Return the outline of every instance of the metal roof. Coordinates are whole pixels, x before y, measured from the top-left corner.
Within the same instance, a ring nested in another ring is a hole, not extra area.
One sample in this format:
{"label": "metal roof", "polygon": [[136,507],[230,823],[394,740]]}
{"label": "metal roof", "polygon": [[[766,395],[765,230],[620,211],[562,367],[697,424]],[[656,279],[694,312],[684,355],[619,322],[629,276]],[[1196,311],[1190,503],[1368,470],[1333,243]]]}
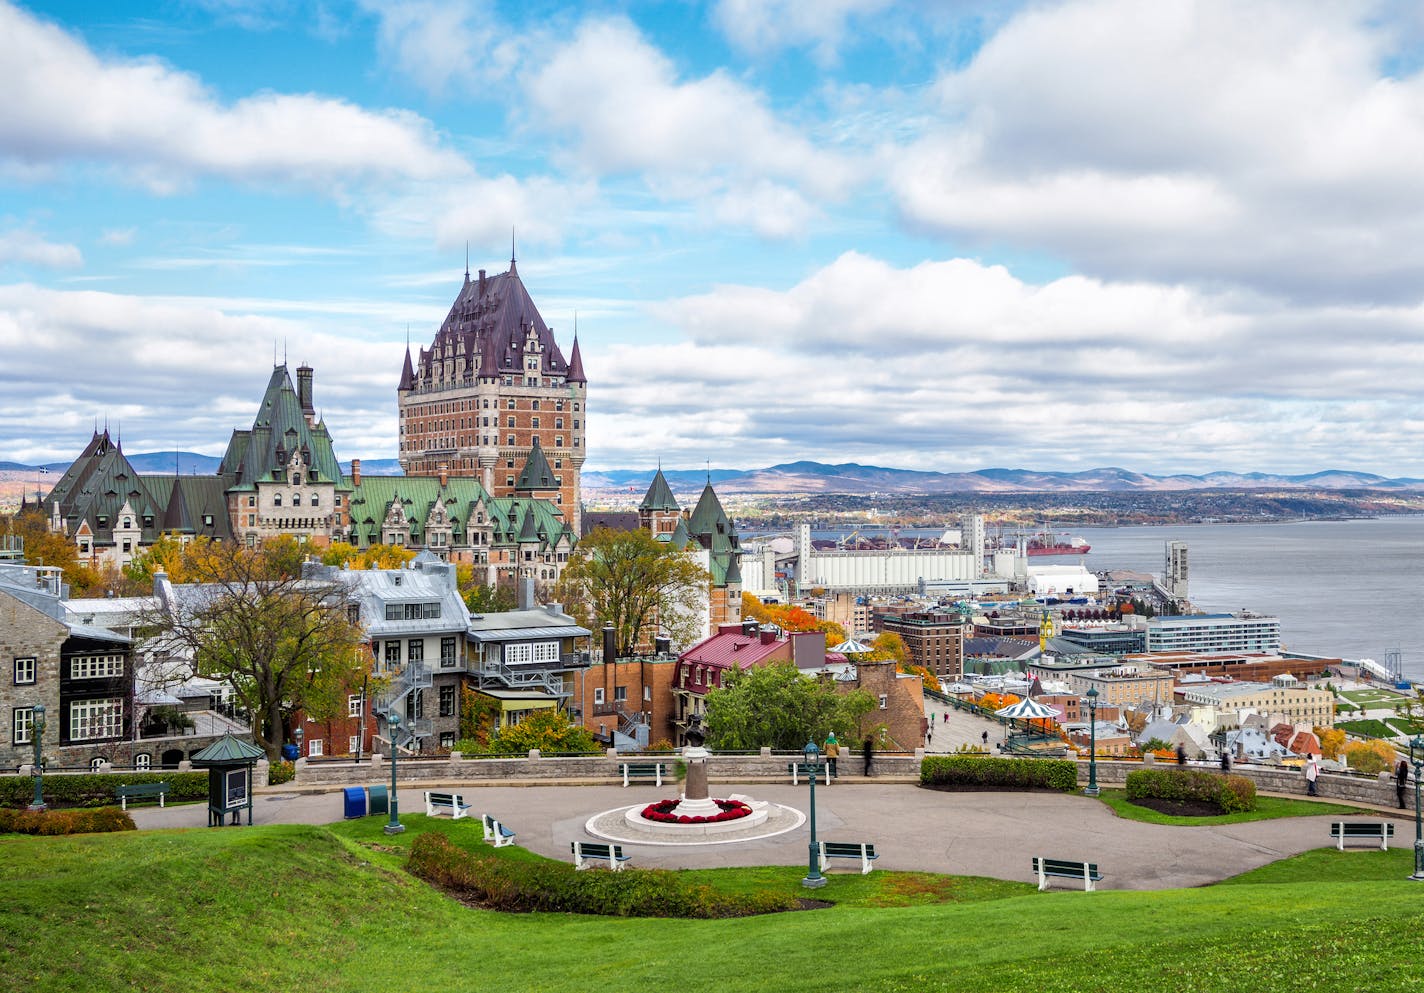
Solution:
{"label": "metal roof", "polygon": [[531,627],[488,630],[470,630],[467,635],[469,640],[481,643],[504,642],[524,640],[544,640],[588,636],[592,634],[590,630],[577,625],[565,625],[561,626]]}

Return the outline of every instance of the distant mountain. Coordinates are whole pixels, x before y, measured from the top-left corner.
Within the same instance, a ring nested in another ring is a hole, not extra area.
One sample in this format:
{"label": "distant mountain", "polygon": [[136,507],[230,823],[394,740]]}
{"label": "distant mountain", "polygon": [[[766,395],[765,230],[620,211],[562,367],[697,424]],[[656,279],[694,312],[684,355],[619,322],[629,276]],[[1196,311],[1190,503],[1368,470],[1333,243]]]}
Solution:
{"label": "distant mountain", "polygon": [[[759,469],[714,471],[711,476],[719,492],[745,494],[833,494],[989,492],[1082,492],[1086,491],[1145,492],[1210,489],[1373,489],[1424,490],[1424,479],[1389,478],[1369,473],[1329,470],[1299,475],[1217,472],[1203,474],[1150,475],[1115,467],[1104,467],[1069,473],[1005,468],[989,468],[967,473],[944,473],[860,465],[853,463],[833,465],[801,460]],[[646,489],[654,473],[649,470],[610,470],[583,474],[584,489]],[[699,488],[707,479],[705,471],[663,471],[672,487],[684,491]]]}

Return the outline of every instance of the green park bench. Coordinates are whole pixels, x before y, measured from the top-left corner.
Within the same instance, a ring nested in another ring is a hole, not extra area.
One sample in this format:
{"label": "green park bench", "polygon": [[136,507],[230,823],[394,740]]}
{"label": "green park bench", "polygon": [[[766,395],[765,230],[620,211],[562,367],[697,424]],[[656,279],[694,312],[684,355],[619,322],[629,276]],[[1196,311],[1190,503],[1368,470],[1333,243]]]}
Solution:
{"label": "green park bench", "polygon": [[165,782],[125,785],[116,786],[115,795],[121,805],[121,809],[126,811],[128,800],[151,799],[156,798],[160,807],[165,807],[165,797],[169,792],[169,784]]}
{"label": "green park bench", "polygon": [[819,861],[821,871],[826,871],[829,859],[838,858],[858,860],[861,864],[861,874],[867,874],[872,871],[871,861],[879,858],[871,843],[819,842]]}
{"label": "green park bench", "polygon": [[792,779],[792,785],[799,785],[799,778],[814,778],[819,771],[824,777],[826,785],[830,785],[831,779],[829,763],[819,763],[814,765],[803,762],[793,762],[787,764],[787,770]]}
{"label": "green park bench", "polygon": [[1095,883],[1103,878],[1096,863],[1092,863],[1035,857],[1032,859],[1034,873],[1038,876],[1038,890],[1047,890],[1049,877],[1069,878],[1082,881],[1086,891],[1094,891]]}
{"label": "green park bench", "polygon": [[1388,840],[1394,836],[1394,824],[1385,822],[1352,822],[1338,821],[1331,824],[1331,837],[1337,840],[1337,848],[1343,852],[1346,840],[1366,839],[1372,842],[1378,840],[1380,849],[1388,851]]}
{"label": "green park bench", "polygon": [[605,843],[596,843],[575,841],[571,843],[575,869],[582,870],[593,867],[595,862],[607,862],[609,869],[616,871],[621,870],[631,857],[623,854],[621,845],[612,845]]}
{"label": "green park bench", "polygon": [[666,764],[659,762],[648,762],[644,763],[630,762],[619,763],[625,789],[632,780],[654,780],[657,786],[661,786],[666,772]]}

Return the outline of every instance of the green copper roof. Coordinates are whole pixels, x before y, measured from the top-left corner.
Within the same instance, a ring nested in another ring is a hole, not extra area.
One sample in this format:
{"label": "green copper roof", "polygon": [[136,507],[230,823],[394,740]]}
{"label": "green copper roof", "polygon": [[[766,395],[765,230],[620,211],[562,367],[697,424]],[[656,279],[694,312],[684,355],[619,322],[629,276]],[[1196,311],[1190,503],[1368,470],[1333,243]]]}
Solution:
{"label": "green copper roof", "polygon": [[[468,528],[491,527],[490,543],[495,546],[507,546],[522,542],[539,542],[542,551],[566,538],[569,549],[576,543],[576,538],[559,515],[556,506],[548,500],[525,497],[490,498],[477,479],[466,477],[448,477],[444,487],[436,477],[363,476],[359,486],[351,485],[350,508],[353,543],[362,546],[382,543],[382,526],[394,500],[399,499],[410,530],[410,543],[423,544],[426,523],[437,500],[444,502],[454,544],[466,544]],[[484,525],[470,519],[478,508],[484,515]]]}
{"label": "green copper roof", "polygon": [[680,509],[660,468],[659,467],[645,496],[639,506],[640,511],[676,511]]}
{"label": "green copper roof", "polygon": [[544,490],[555,490],[559,488],[544,454],[537,435],[533,440],[532,448],[514,488],[516,493]]}
{"label": "green copper roof", "polygon": [[229,733],[190,757],[192,764],[196,766],[229,765],[249,765],[266,756],[265,752],[251,743],[243,741]]}
{"label": "green copper roof", "polygon": [[218,473],[236,476],[234,489],[245,489],[259,482],[280,481],[284,478],[288,461],[294,452],[301,452],[307,469],[314,474],[318,482],[336,482],[338,490],[345,490],[340,468],[332,447],[330,436],[324,428],[309,426],[285,364],[274,368],[250,431],[234,431]]}

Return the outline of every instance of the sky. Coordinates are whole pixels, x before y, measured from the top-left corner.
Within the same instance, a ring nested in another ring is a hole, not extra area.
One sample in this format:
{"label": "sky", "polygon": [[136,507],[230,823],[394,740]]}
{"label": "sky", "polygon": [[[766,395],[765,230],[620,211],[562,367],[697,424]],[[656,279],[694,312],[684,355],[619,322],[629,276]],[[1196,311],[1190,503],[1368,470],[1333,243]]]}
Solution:
{"label": "sky", "polygon": [[757,467],[804,458],[956,472],[999,466],[1065,471],[1112,465],[1143,472],[1354,470],[1424,477],[1424,400],[1424,9],[1415,3],[1288,0],[1076,0],[1025,4],[996,0],[712,0],[708,3],[268,0],[0,4],[0,462],[72,459],[98,422],[120,432],[125,450],[222,452],[233,427],[249,427],[275,358],[315,366],[315,395],[342,458],[396,456],[396,390],[405,344],[428,345],[470,268],[504,272],[510,257],[567,355],[576,325],[589,383],[588,468]]}

